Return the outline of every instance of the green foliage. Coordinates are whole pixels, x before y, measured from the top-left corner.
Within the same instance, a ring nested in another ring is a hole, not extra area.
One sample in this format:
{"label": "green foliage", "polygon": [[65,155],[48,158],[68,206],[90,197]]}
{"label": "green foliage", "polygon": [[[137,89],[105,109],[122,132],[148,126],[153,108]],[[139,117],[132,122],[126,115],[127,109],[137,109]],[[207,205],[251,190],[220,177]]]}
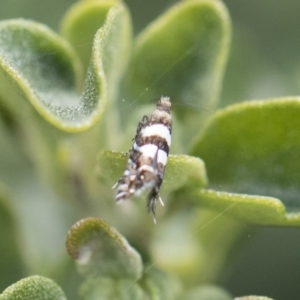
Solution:
{"label": "green foliage", "polygon": [[[154,99],[163,92],[171,97],[173,105],[173,110],[177,116],[189,130],[184,132],[181,138],[187,141],[199,130],[200,120],[206,119],[207,113],[198,108],[214,109],[217,103],[224,69],[227,57],[230,39],[230,23],[228,14],[222,3],[218,1],[181,1],[151,24],[137,37],[127,79],[128,92],[135,98],[140,98],[147,90],[147,99]],[[146,100],[142,101],[144,96],[136,104],[143,104]]]}
{"label": "green foliage", "polygon": [[[179,3],[146,28],[137,38],[132,63],[129,68],[128,83],[134,97],[139,97],[144,91],[143,87],[151,87],[146,97],[155,98],[163,91],[166,95],[170,95],[174,103],[182,100],[199,108],[204,104],[206,108],[214,108],[218,97],[224,66],[226,61],[230,38],[230,28],[229,17],[225,8],[221,2],[215,1],[185,1]],[[187,118],[191,117],[185,110],[189,106],[174,106],[173,110],[182,118],[187,114]],[[139,104],[144,103],[139,100]]]}
{"label": "green foliage", "polygon": [[25,275],[24,268],[24,264],[22,256],[21,246],[18,240],[18,235],[16,223],[15,219],[13,215],[13,211],[9,204],[7,200],[8,197],[6,192],[4,190],[3,186],[0,186],[0,228],[3,228],[0,232],[0,247],[1,251],[0,260],[0,268],[5,271],[6,269],[5,276],[1,276],[0,289],[2,290],[7,287],[10,283],[15,281],[19,278]]}
{"label": "green foliage", "polygon": [[[83,93],[81,97],[77,93],[80,84],[81,74],[79,62],[73,49],[63,40],[42,25],[28,21],[20,20],[5,21],[0,24],[1,38],[0,54],[2,70],[6,76],[17,85],[21,92],[38,112],[49,122],[61,129],[72,132],[81,131],[91,127],[102,115],[108,99],[108,84],[112,90],[116,88],[118,83],[116,79],[120,71],[119,62],[115,61],[119,55],[123,58],[121,65],[124,65],[123,44],[119,43],[124,24],[122,15],[126,13],[122,6],[117,6],[110,10],[107,21],[95,34],[92,55],[90,64],[84,85]],[[32,67],[33,62],[35,67]]]}
{"label": "green foliage", "polygon": [[231,300],[232,296],[227,293],[227,292],[220,288],[215,286],[202,286],[204,287],[194,289],[187,294],[185,299],[190,300],[195,300],[199,299],[204,300]]}
{"label": "green foliage", "polygon": [[[294,226],[299,224],[300,217],[299,213],[298,188],[300,181],[299,172],[299,121],[300,107],[298,98],[286,98],[264,101],[255,101],[248,103],[234,105],[216,113],[207,126],[199,139],[195,144],[192,151],[193,155],[200,156],[205,161],[212,188],[221,186],[223,191],[227,191],[231,193],[221,193],[210,190],[203,190],[196,193],[202,203],[214,207],[224,208],[228,205],[235,204],[230,213],[257,224],[282,225]],[[219,149],[212,157],[210,149]]]}
{"label": "green foliage", "polygon": [[68,235],[66,244],[69,255],[77,261],[81,273],[86,276],[107,276],[115,278],[129,278],[136,280],[140,278],[142,273],[142,264],[140,255],[136,252],[120,234],[103,221],[92,218],[88,218],[77,223],[71,228]]}
{"label": "green foliage", "polygon": [[241,297],[235,299],[237,300],[272,300],[271,298],[258,296],[244,296],[246,297]]}
{"label": "green foliage", "polygon": [[[2,71],[6,77],[16,84],[19,90],[39,113],[48,121],[60,128],[66,128],[74,126],[74,111],[67,113],[71,105],[78,106],[79,103],[76,105],[76,87],[78,80],[75,74],[80,72],[79,65],[74,52],[65,42],[44,26],[33,22],[22,20],[2,21],[0,25],[1,42],[0,53]],[[79,118],[83,118],[89,111],[82,111]],[[3,98],[8,94],[3,94]],[[18,106],[14,102],[13,106]],[[31,67],[34,63],[35,68]]]}
{"label": "green foliage", "polygon": [[[117,0],[84,0],[74,4],[66,14],[61,24],[62,38],[47,27],[36,22],[19,19],[0,22],[0,139],[3,146],[0,150],[1,161],[11,161],[9,146],[25,153],[41,178],[69,206],[64,221],[70,224],[79,219],[71,228],[67,236],[66,246],[69,254],[76,262],[78,271],[84,278],[79,290],[81,299],[201,299],[233,299],[229,293],[219,287],[210,285],[216,281],[236,245],[253,225],[268,226],[299,226],[300,142],[299,129],[300,107],[298,98],[285,98],[237,104],[215,112],[204,126],[208,114],[200,109],[212,110],[217,106],[231,38],[230,18],[223,3],[217,0],[191,0],[178,2],[142,31],[133,42],[131,19],[126,4]],[[114,204],[111,186],[122,175],[128,156],[121,152],[135,134],[132,128],[144,113],[146,99],[153,99],[163,94],[171,97],[174,123],[174,150],[181,155],[170,155],[162,190],[167,207],[158,211],[159,225],[155,228],[140,201],[130,200],[117,208]],[[13,284],[0,295],[0,299],[66,299],[61,289],[49,279],[35,275],[11,284],[32,271],[33,262],[20,242],[15,205],[10,205],[5,192],[0,195],[0,283],[3,287]],[[67,257],[58,257],[60,270],[46,276],[60,278],[63,286],[69,290],[75,287]],[[249,296],[235,299],[260,300],[266,297]],[[47,235],[51,236],[57,228],[49,223]],[[121,100],[123,95],[132,100],[131,104]]]}
{"label": "green foliage", "polygon": [[65,300],[66,298],[63,292],[60,287],[50,279],[39,276],[30,276],[19,281],[7,288],[0,296],[0,300],[13,300],[17,299],[28,300],[34,299],[41,300]]}

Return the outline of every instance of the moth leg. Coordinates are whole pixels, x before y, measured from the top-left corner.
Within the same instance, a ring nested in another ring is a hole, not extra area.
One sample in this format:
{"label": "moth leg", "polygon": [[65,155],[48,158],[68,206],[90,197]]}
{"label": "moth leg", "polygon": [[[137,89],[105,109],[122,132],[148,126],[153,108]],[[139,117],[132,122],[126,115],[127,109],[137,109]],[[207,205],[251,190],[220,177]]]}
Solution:
{"label": "moth leg", "polygon": [[131,150],[132,149],[127,150],[129,151],[123,152],[121,154],[122,157],[126,157],[130,154]]}
{"label": "moth leg", "polygon": [[124,176],[120,177],[118,181],[112,186],[112,189],[115,189],[118,185],[119,184],[122,182],[123,177]]}
{"label": "moth leg", "polygon": [[148,210],[148,212],[152,214],[154,223],[156,224],[156,219],[155,215],[156,209],[156,199],[155,192],[153,189],[150,194],[149,194],[147,206]]}
{"label": "moth leg", "polygon": [[163,203],[161,198],[159,194],[159,189],[160,188],[156,187],[152,189],[148,196],[148,200],[147,204],[148,212],[152,214],[154,223],[156,224],[156,220],[155,216],[156,212],[156,202],[159,201],[164,207],[164,203]]}
{"label": "moth leg", "polygon": [[[147,202],[148,212],[152,213],[154,219],[154,223],[156,223],[155,215],[156,207],[156,202],[159,201],[163,207],[164,205],[159,193],[161,184],[163,179],[161,175],[162,174],[157,174],[156,186],[152,189],[148,196],[148,204]],[[157,146],[157,150],[155,155],[153,159],[153,163],[152,166],[154,170],[157,170],[158,166],[158,153],[159,149]]]}
{"label": "moth leg", "polygon": [[161,205],[164,206],[165,206],[163,201],[159,194],[158,195],[158,199]]}

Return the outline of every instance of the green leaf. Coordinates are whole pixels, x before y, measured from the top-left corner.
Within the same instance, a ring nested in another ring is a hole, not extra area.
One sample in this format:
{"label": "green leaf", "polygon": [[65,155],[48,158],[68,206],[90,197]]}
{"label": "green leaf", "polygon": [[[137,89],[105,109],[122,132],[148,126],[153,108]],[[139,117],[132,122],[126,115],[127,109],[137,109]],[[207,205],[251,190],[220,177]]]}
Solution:
{"label": "green leaf", "polygon": [[80,1],[74,4],[68,11],[64,17],[61,27],[62,35],[73,45],[74,49],[77,53],[81,60],[86,71],[90,62],[91,56],[92,50],[91,52],[94,37],[98,29],[104,25],[109,9],[118,1],[114,0],[102,1],[96,0],[91,1]]}
{"label": "green leaf", "polygon": [[[162,187],[162,193],[169,193],[183,186],[193,186],[204,187],[207,183],[206,172],[204,164],[202,160],[198,158],[184,155],[169,155],[164,181]],[[116,182],[123,174],[127,164],[128,156],[127,154],[113,151],[102,151],[98,157],[98,174],[101,179],[105,179],[109,178],[112,182]]]}
{"label": "green leaf", "polygon": [[[93,41],[99,44],[96,61],[98,60],[103,61],[103,66],[111,93],[115,95],[119,89],[118,84],[121,77],[127,65],[131,48],[132,33],[130,16],[127,8],[120,0],[93,0],[91,1],[81,1],[73,5],[67,13],[62,23],[62,34],[73,46],[82,61],[85,72],[88,68],[92,53],[92,47]],[[103,26],[103,34],[94,39],[95,33]],[[98,41],[104,37],[104,42],[100,40]],[[105,31],[109,31],[107,34]]]}
{"label": "green leaf", "polygon": [[[104,112],[109,98],[113,98],[118,90],[118,81],[125,64],[129,45],[131,41],[127,39],[130,22],[127,10],[120,2],[109,10],[105,23],[96,33],[93,45],[92,59],[81,98],[79,91],[82,81],[79,61],[73,49],[63,40],[44,26],[36,23],[22,20],[0,22],[0,98],[3,105],[17,123],[16,133],[23,132],[19,136],[30,156],[37,166],[42,176],[60,195],[77,203],[82,203],[80,196],[84,194],[86,198],[90,197],[89,193],[91,189],[86,174],[91,173],[91,167],[94,163],[96,154],[107,141],[103,123],[84,134],[76,136],[62,132],[49,124],[49,122],[61,129],[72,133],[85,130],[96,124]],[[30,101],[24,101],[20,94]],[[90,140],[95,141],[91,147]],[[38,110],[39,115],[33,107]]]}
{"label": "green leaf", "polygon": [[25,275],[25,264],[23,260],[20,242],[19,237],[16,226],[16,221],[14,217],[12,209],[7,201],[8,197],[3,186],[0,185],[0,245],[1,252],[0,259],[0,290],[2,290],[10,284],[15,281],[19,278]]}
{"label": "green leaf", "polygon": [[256,224],[265,225],[297,225],[299,222],[299,218],[297,215],[287,214],[283,203],[278,199],[270,197],[237,193],[222,192],[210,189],[203,189],[196,191],[186,192],[185,196],[194,201],[195,204],[214,209],[223,211],[230,215],[241,218],[245,221]]}
{"label": "green leaf", "polygon": [[261,296],[245,296],[243,297],[238,297],[233,300],[273,300],[272,298]]}
{"label": "green leaf", "polygon": [[179,281],[167,274],[156,268],[151,264],[147,269],[140,284],[150,297],[150,299],[160,299],[169,300],[178,299],[178,297],[182,291],[182,287]]}
{"label": "green leaf", "polygon": [[[34,22],[22,20],[11,20],[0,22],[0,60],[1,80],[3,85],[0,91],[2,98],[6,101],[11,97],[12,89],[10,82],[14,83],[17,87],[19,91],[45,119],[60,128],[66,128],[74,127],[74,107],[78,98],[76,91],[79,85],[80,78],[80,67],[77,59],[71,47],[46,27],[40,24]],[[24,106],[9,101],[7,105],[18,115],[23,112],[17,110]],[[8,83],[4,78],[4,76],[9,79]]]}
{"label": "green leaf", "polygon": [[[125,59],[120,55],[125,52],[123,45],[127,36],[123,36],[128,30],[128,15],[124,7],[120,4],[111,8],[107,16],[104,26],[99,29],[95,35],[90,66],[86,78],[82,95],[78,94],[82,79],[79,61],[70,45],[44,26],[37,23],[23,20],[4,21],[0,23],[0,66],[4,75],[19,88],[22,94],[46,120],[60,129],[72,132],[84,131],[94,125],[102,115],[108,100],[109,91],[115,91]],[[2,93],[8,97],[6,88]],[[18,107],[15,107],[16,112]]]}
{"label": "green leaf", "polygon": [[185,295],[183,299],[186,300],[232,300],[233,298],[228,292],[221,288],[216,286],[210,285],[205,285],[194,289],[190,291]]}
{"label": "green leaf", "polygon": [[90,278],[85,282],[83,284],[80,288],[80,293],[81,299],[88,300],[99,300],[97,299],[106,300],[112,300],[116,299],[129,300],[135,300],[148,299],[145,294],[145,293],[136,281],[137,280],[123,279],[118,280],[110,278],[105,278]]}
{"label": "green leaf", "polygon": [[[128,77],[128,89],[136,104],[146,103],[140,97],[146,93],[148,99],[155,99],[161,95],[171,96],[172,103],[177,104],[172,106],[180,120],[184,120],[186,126],[190,130],[185,132],[185,136],[194,133],[207,112],[201,116],[201,108],[208,109],[214,108],[217,102],[228,52],[230,37],[230,21],[225,7],[221,1],[209,0],[193,0],[189,1],[182,1],[170,9],[145,29],[137,38],[131,66]],[[189,105],[180,105],[185,103]]]}
{"label": "green leaf", "polygon": [[205,162],[210,180],[210,187],[216,190],[199,190],[191,191],[191,196],[196,203],[216,209],[228,209],[228,213],[232,214],[252,223],[270,225],[300,225],[300,216],[299,195],[300,177],[299,173],[300,163],[300,112],[300,103],[298,98],[286,98],[263,101],[255,101],[231,106],[217,112],[208,124],[203,133],[193,147],[191,153],[202,158]]}
{"label": "green leaf", "polygon": [[15,299],[30,300],[34,299],[37,300],[62,300],[66,299],[65,295],[59,286],[51,280],[47,278],[39,276],[32,276],[21,280],[12,285],[5,290],[0,296],[0,300],[17,300]]}
{"label": "green leaf", "polygon": [[104,277],[121,278],[125,279],[130,278],[136,280],[140,278],[142,274],[142,263],[140,255],[130,246],[123,236],[119,234],[116,230],[102,220],[94,218],[88,218],[80,221],[73,225],[68,234],[66,245],[69,255],[77,262],[80,272],[86,276],[91,277],[100,276]]}

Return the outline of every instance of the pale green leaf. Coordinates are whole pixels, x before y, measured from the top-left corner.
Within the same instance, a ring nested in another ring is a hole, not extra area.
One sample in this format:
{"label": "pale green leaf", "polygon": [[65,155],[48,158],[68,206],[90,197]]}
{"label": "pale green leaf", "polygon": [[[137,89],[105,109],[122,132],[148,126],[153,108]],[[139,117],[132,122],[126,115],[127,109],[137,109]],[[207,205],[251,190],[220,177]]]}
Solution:
{"label": "pale green leaf", "polygon": [[[87,1],[81,1],[73,5],[66,14],[62,22],[62,34],[73,46],[80,58],[83,64],[84,70],[87,70],[91,59],[93,42],[95,43],[99,42],[98,53],[96,53],[96,60],[103,61],[103,66],[108,83],[108,87],[111,91],[111,95],[116,95],[119,89],[118,84],[121,77],[126,67],[129,59],[129,55],[131,51],[131,22],[128,10],[123,2],[116,0],[91,0]],[[94,37],[99,28],[103,27],[103,34],[98,36],[99,41]],[[105,42],[100,40],[104,38]],[[110,32],[106,33],[107,29]]]}
{"label": "pale green leaf", "polygon": [[117,278],[126,278],[139,279],[142,274],[142,263],[140,255],[131,247],[125,238],[107,223],[99,219],[93,218],[88,218],[77,222],[70,230],[66,242],[68,252],[72,258],[76,260],[80,272],[86,276],[99,277],[97,276]]}
{"label": "pale green leaf", "polygon": [[[73,132],[85,130],[95,124],[103,114],[109,97],[109,91],[115,90],[121,73],[126,63],[126,55],[122,56],[128,47],[123,47],[124,43],[128,44],[127,38],[130,27],[127,10],[120,3],[110,9],[104,24],[96,33],[93,43],[91,60],[85,81],[82,96],[78,88],[82,85],[82,74],[77,56],[71,46],[45,26],[31,21],[19,20],[4,21],[0,23],[0,65],[4,81],[4,76],[17,86],[21,93],[46,120],[61,129]],[[9,95],[9,84],[6,80],[2,92],[6,101]],[[14,102],[13,109],[17,112],[18,104]]]}
{"label": "pale green leaf", "polygon": [[215,114],[194,146],[191,153],[202,158],[205,162],[210,182],[210,190],[198,190],[190,191],[193,195],[191,196],[198,204],[221,210],[228,208],[228,213],[253,223],[269,225],[300,225],[300,219],[299,193],[300,179],[299,171],[300,165],[300,107],[300,102],[298,98],[287,98],[264,101],[255,101],[234,105],[219,111]]}
{"label": "pale green leaf", "polygon": [[85,281],[80,288],[81,299],[88,300],[99,300],[97,299],[106,300],[113,300],[117,299],[128,300],[139,300],[148,299],[145,293],[139,285],[137,281],[132,279],[118,279],[98,277],[96,278],[90,278]]}
{"label": "pale green leaf", "polygon": [[7,287],[7,286],[21,277],[25,275],[26,268],[23,259],[23,254],[22,249],[19,238],[18,231],[17,221],[13,213],[13,209],[8,200],[9,198],[7,193],[1,183],[0,185],[0,250],[0,279],[1,277],[0,286],[0,290],[2,290]]}
{"label": "pale green leaf", "polygon": [[184,120],[184,125],[190,129],[184,133],[190,137],[197,131],[204,117],[208,115],[206,110],[201,113],[201,109],[208,110],[214,108],[217,103],[229,46],[230,36],[230,20],[226,9],[221,1],[209,0],[195,0],[191,1],[182,1],[172,7],[146,28],[137,38],[128,77],[128,89],[134,104],[142,104],[163,95],[172,97],[173,108],[180,120]]}
{"label": "pale green leaf", "polygon": [[217,286],[209,285],[205,285],[200,287],[192,289],[193,290],[188,291],[186,295],[181,299],[185,300],[233,300],[233,298],[228,292],[221,288]]}
{"label": "pale green leaf", "polygon": [[261,296],[245,296],[243,297],[238,297],[233,300],[273,300],[272,298]]}
{"label": "pale green leaf", "polygon": [[50,279],[44,277],[38,276],[32,276],[23,279],[17,282],[9,287],[5,290],[3,292],[0,296],[0,300],[59,300],[65,300],[66,298],[63,292],[59,286]]}

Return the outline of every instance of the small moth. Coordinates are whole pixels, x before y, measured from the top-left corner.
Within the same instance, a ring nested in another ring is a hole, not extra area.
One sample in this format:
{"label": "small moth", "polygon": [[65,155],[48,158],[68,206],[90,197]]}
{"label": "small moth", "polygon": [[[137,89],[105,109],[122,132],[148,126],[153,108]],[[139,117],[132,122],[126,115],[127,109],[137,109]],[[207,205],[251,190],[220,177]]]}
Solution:
{"label": "small moth", "polygon": [[126,169],[123,175],[113,187],[118,186],[116,197],[117,202],[127,199],[133,196],[137,196],[146,189],[150,190],[147,203],[148,211],[152,213],[155,224],[156,222],[155,215],[156,203],[158,199],[162,205],[164,205],[159,194],[161,185],[163,181],[165,168],[167,163],[168,156],[171,143],[172,121],[170,112],[171,108],[170,98],[162,96],[158,102],[155,110],[150,117],[145,115],[139,123],[137,129],[136,134],[134,138],[132,147],[129,153],[129,157]]}

